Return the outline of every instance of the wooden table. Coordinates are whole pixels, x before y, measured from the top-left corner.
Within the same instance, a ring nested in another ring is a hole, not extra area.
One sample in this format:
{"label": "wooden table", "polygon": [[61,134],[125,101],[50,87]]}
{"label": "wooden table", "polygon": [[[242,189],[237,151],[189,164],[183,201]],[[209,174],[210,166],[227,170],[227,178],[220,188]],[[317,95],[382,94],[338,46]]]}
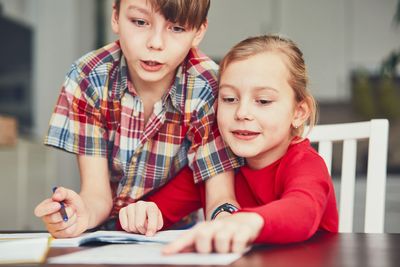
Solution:
{"label": "wooden table", "polygon": [[[317,233],[314,237],[305,242],[287,245],[267,245],[254,247],[250,252],[229,266],[241,267],[311,267],[318,266],[331,267],[335,266],[352,267],[364,267],[375,266],[379,267],[396,266],[400,266],[400,234],[341,234]],[[84,248],[51,248],[49,252],[49,257],[86,249]],[[57,265],[45,264],[45,266],[75,266],[73,265]],[[101,265],[83,265],[86,266],[103,266]],[[109,266],[123,266],[121,265],[106,265]]]}

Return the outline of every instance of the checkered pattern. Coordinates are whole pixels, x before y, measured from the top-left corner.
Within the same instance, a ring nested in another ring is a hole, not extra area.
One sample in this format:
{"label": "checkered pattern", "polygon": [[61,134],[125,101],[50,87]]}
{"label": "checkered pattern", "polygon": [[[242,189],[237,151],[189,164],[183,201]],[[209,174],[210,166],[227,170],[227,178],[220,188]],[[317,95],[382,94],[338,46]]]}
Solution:
{"label": "checkered pattern", "polygon": [[202,181],[217,174],[239,166],[240,162],[225,146],[218,132],[215,120],[215,111],[217,87],[216,75],[217,65],[196,49],[192,49],[185,60],[178,69],[175,81],[161,100],[155,104],[153,113],[145,126],[143,115],[143,104],[127,77],[127,65],[117,41],[84,56],[74,64],[67,76],[50,122],[48,134],[45,139],[45,144],[57,147],[76,154],[108,157],[111,169],[111,183],[114,195],[114,207],[111,215],[116,215],[120,208],[140,198],[163,185],[188,163],[194,173],[195,182]]}

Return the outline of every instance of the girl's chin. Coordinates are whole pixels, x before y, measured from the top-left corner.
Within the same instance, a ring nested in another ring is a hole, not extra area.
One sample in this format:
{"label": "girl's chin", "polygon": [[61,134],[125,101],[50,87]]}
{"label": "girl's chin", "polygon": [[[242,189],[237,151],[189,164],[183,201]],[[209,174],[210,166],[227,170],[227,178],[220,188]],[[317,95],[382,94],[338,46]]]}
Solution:
{"label": "girl's chin", "polygon": [[231,148],[234,154],[239,157],[245,158],[249,158],[253,157],[257,155],[258,154],[253,152],[255,151],[249,152],[248,152],[243,149],[233,149]]}

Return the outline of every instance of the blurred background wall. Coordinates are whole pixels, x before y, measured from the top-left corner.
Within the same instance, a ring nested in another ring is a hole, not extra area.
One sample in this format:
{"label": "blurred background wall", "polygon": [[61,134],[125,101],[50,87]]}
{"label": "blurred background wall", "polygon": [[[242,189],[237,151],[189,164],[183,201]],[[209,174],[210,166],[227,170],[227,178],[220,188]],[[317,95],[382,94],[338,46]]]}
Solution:
{"label": "blurred background wall", "polygon": [[[79,175],[74,156],[54,149],[47,149],[41,143],[65,75],[73,61],[87,52],[114,40],[117,38],[111,33],[110,19],[112,0],[0,0],[0,114],[17,118],[19,135],[16,145],[0,145],[0,229],[41,229],[43,227],[38,219],[33,218],[33,209],[39,201],[50,195],[51,187],[59,184],[79,191]],[[217,62],[232,45],[249,36],[267,33],[279,33],[290,37],[302,47],[309,70],[311,89],[319,102],[321,111],[321,123],[356,121],[373,117],[390,117],[394,130],[398,120],[396,111],[362,110],[362,104],[354,104],[354,88],[357,87],[358,77],[366,77],[369,91],[381,75],[383,63],[387,62],[392,53],[400,53],[400,26],[396,26],[394,17],[398,9],[398,0],[213,0],[209,14],[209,28],[200,48]],[[390,170],[400,169],[400,156],[397,156],[399,149],[390,148]],[[394,79],[394,95],[399,95],[398,79]],[[397,132],[391,133],[391,142],[397,142]],[[399,76],[399,68],[394,68],[395,77]],[[361,112],[353,107],[361,105]],[[374,101],[374,97],[369,96],[369,101]]]}

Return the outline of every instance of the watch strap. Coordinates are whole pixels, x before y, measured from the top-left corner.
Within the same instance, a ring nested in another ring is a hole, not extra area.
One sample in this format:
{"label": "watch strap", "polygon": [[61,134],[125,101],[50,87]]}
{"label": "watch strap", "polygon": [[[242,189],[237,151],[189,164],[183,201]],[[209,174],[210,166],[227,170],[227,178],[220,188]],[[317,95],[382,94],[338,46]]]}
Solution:
{"label": "watch strap", "polygon": [[224,203],[216,208],[213,212],[211,216],[211,220],[213,220],[222,212],[227,212],[232,214],[233,213],[237,211],[238,211],[238,209],[235,205],[228,203]]}

